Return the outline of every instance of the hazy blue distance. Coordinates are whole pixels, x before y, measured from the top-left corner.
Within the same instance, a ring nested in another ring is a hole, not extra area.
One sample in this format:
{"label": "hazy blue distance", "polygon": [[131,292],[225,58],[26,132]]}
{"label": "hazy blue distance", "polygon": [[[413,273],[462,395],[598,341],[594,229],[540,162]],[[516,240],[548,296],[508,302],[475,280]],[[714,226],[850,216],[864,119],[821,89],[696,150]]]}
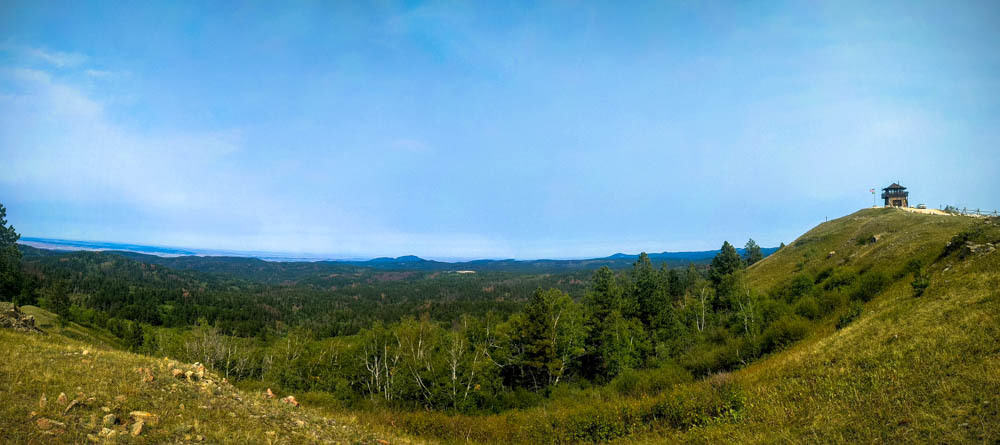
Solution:
{"label": "hazy blue distance", "polygon": [[605,256],[615,252],[717,249],[724,239],[741,246],[750,236],[766,247],[789,241],[817,223],[872,204],[868,190],[898,180],[911,189],[911,203],[998,208],[1000,157],[1000,2],[629,2],[483,2],[105,3],[17,1],[0,5],[0,201],[8,207],[8,219],[26,236],[229,250],[311,253],[363,257],[415,254],[427,258],[553,258]]}

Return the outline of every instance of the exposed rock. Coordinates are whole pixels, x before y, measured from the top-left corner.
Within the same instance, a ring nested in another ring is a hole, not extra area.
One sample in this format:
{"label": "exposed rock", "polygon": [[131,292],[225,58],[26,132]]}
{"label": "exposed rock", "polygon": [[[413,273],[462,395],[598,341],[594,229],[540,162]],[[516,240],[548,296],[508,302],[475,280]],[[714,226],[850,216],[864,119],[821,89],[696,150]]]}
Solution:
{"label": "exposed rock", "polygon": [[20,309],[12,303],[0,302],[0,327],[11,329],[21,332],[30,332],[41,333],[42,331],[35,326],[35,321],[33,316],[27,315],[20,311]]}
{"label": "exposed rock", "polygon": [[47,398],[45,394],[42,394],[39,400],[38,404],[40,409],[44,409],[47,403]]}
{"label": "exposed rock", "polygon": [[272,399],[276,397],[275,395],[270,388],[267,388],[265,392],[265,397],[268,399]]}
{"label": "exposed rock", "polygon": [[154,378],[154,377],[150,368],[139,368],[138,370],[141,375],[142,373],[142,382],[145,383],[149,383],[153,382]]}
{"label": "exposed rock", "polygon": [[293,406],[298,407],[299,406],[299,402],[291,395],[281,399],[282,402],[289,404]]}
{"label": "exposed rock", "polygon": [[183,378],[185,373],[184,372],[184,371],[180,369],[175,368],[171,370],[171,373],[174,378]]}
{"label": "exposed rock", "polygon": [[112,413],[113,414],[107,414],[107,415],[103,417],[102,424],[105,427],[110,427],[114,426],[117,422],[118,419],[116,415]]}
{"label": "exposed rock", "polygon": [[66,394],[64,393],[60,393],[57,399],[58,403],[61,404],[66,404],[68,400]]}
{"label": "exposed rock", "polygon": [[834,251],[830,251],[827,256],[828,259],[833,257],[837,253]]}
{"label": "exposed rock", "polygon": [[148,423],[153,426],[157,424],[159,419],[156,415],[148,412],[142,411],[132,411],[129,415],[134,421]]}
{"label": "exposed rock", "polygon": [[64,414],[68,413],[70,410],[80,404],[79,400],[73,399],[69,404],[64,410]]}
{"label": "exposed rock", "polygon": [[135,422],[131,427],[131,435],[134,436],[138,436],[141,434],[144,424],[144,422],[140,420],[140,421]]}
{"label": "exposed rock", "polygon": [[46,431],[57,428],[64,428],[65,424],[57,421],[46,418],[39,418],[36,423],[37,427],[41,430]]}
{"label": "exposed rock", "polygon": [[965,257],[970,255],[983,254],[989,253],[994,251],[995,247],[992,243],[978,244],[971,242],[966,242],[961,251],[960,256]]}

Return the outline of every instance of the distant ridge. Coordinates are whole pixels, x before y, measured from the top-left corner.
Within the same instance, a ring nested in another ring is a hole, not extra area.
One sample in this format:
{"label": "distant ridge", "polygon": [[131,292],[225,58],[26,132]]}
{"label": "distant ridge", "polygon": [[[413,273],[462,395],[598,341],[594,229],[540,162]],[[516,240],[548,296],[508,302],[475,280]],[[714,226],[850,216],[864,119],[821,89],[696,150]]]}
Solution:
{"label": "distant ridge", "polygon": [[[248,252],[190,249],[103,242],[79,241],[44,238],[21,237],[21,249],[28,254],[45,255],[68,251],[93,251],[124,256],[145,262],[180,269],[195,270],[212,273],[246,273],[250,270],[272,270],[275,277],[289,277],[301,273],[361,267],[388,270],[441,271],[463,270],[547,273],[578,270],[593,270],[604,266],[619,270],[630,266],[639,258],[638,254],[617,253],[601,258],[557,260],[549,259],[526,260],[504,259],[483,259],[453,262],[430,260],[413,255],[367,259],[338,259],[320,256],[307,256],[269,252]],[[690,264],[703,265],[709,263],[718,250],[703,251],[649,253],[649,258],[655,264],[666,264],[670,267],[684,267]],[[766,257],[778,248],[762,248],[762,252]],[[743,249],[736,249],[742,254]]]}

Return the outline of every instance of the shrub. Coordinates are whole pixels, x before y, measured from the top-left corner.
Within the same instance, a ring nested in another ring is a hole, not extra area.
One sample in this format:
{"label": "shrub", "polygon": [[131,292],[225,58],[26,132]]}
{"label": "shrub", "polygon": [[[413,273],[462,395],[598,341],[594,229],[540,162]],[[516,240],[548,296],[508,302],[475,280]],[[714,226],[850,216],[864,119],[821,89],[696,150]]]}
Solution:
{"label": "shrub", "polygon": [[834,268],[826,268],[817,274],[816,278],[814,280],[814,284],[818,284],[822,282],[831,276],[833,272]]}
{"label": "shrub", "polygon": [[839,291],[830,291],[822,293],[817,300],[821,314],[831,314],[835,312],[840,308],[847,305],[848,297],[846,293]]}
{"label": "shrub", "polygon": [[861,276],[856,290],[851,295],[851,300],[868,302],[876,295],[884,290],[889,284],[888,278],[880,272],[870,272]]}
{"label": "shrub", "polygon": [[911,287],[913,288],[915,297],[920,297],[924,292],[929,285],[930,284],[929,279],[926,275],[920,274],[916,274],[913,282],[911,282]]}
{"label": "shrub", "polygon": [[766,353],[776,351],[789,345],[803,338],[807,335],[810,328],[810,323],[806,320],[799,316],[794,315],[781,318],[765,330],[762,336],[761,347],[761,352]]}
{"label": "shrub", "polygon": [[821,309],[816,299],[812,297],[803,297],[795,306],[795,312],[796,314],[809,319],[818,319],[821,315]]}
{"label": "shrub", "polygon": [[833,290],[851,285],[856,280],[856,275],[853,271],[846,269],[839,269],[833,273],[829,279],[825,282],[823,288],[826,290]]}
{"label": "shrub", "polygon": [[844,313],[840,317],[837,322],[836,327],[838,330],[844,328],[859,316],[861,315],[863,309],[863,305],[858,301],[854,301]]}
{"label": "shrub", "polygon": [[813,289],[813,280],[804,274],[798,274],[787,282],[777,287],[773,292],[774,297],[790,303],[802,296],[807,294]]}
{"label": "shrub", "polygon": [[629,396],[652,395],[658,394],[668,390],[676,384],[690,382],[693,378],[691,373],[682,367],[672,363],[669,363],[657,368],[639,370],[625,369],[609,385],[619,394]]}

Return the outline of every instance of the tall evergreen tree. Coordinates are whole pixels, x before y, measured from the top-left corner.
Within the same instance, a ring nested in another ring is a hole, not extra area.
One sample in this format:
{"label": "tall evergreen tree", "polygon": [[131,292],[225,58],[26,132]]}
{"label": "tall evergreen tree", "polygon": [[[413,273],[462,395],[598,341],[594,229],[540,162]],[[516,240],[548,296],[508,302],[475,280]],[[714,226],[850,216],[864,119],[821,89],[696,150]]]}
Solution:
{"label": "tall evergreen tree", "polygon": [[744,264],[748,267],[761,260],[763,257],[760,246],[752,239],[749,239],[744,248]]}
{"label": "tall evergreen tree", "polygon": [[0,301],[16,300],[21,290],[21,255],[16,244],[20,236],[11,224],[9,227],[6,217],[6,208],[0,203]]}
{"label": "tall evergreen tree", "polygon": [[709,276],[713,283],[717,286],[722,282],[723,278],[733,273],[741,267],[742,261],[740,256],[734,247],[728,241],[724,241],[720,251],[713,259],[711,263],[710,274]]}

